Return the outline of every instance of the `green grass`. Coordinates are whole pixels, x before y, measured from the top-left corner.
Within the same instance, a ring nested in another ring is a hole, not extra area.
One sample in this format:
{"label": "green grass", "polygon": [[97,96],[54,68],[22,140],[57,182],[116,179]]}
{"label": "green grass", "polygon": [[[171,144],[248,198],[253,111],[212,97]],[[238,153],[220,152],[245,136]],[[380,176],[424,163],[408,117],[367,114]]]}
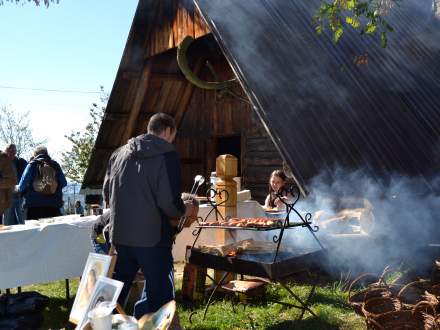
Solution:
{"label": "green grass", "polygon": [[[311,303],[311,308],[318,317],[311,316],[307,311],[302,321],[296,321],[301,311],[295,308],[289,308],[267,300],[274,300],[295,303],[287,291],[277,285],[271,285],[266,288],[265,297],[251,301],[245,306],[239,302],[237,298],[218,299],[208,310],[205,321],[203,321],[204,303],[192,307],[197,313],[192,319],[193,323],[189,322],[188,318],[192,308],[179,303],[179,313],[183,329],[265,329],[272,330],[297,329],[365,329],[364,320],[355,314],[346,303],[347,293],[335,290],[330,286],[318,287]],[[311,288],[310,286],[291,283],[289,287],[302,299],[306,299]],[[236,313],[232,308],[234,303]]]}
{"label": "green grass", "polygon": [[[287,291],[278,285],[270,285],[266,287],[264,296],[251,300],[245,305],[239,302],[238,297],[231,296],[223,297],[219,296],[210,307],[205,320],[202,320],[205,304],[201,302],[197,304],[188,304],[179,300],[180,289],[177,289],[178,307],[181,324],[184,329],[194,330],[235,329],[262,329],[273,330],[296,329],[365,329],[364,320],[355,314],[346,303],[347,294],[338,283],[324,283],[320,284],[311,302],[311,309],[316,313],[318,318],[306,313],[303,320],[295,321],[301,311],[294,308],[290,308],[268,301],[273,299],[287,302],[294,303]],[[78,280],[70,280],[70,293],[72,298],[68,302],[65,298],[65,285],[63,280],[43,285],[36,285],[24,287],[26,291],[34,290],[50,297],[50,304],[44,312],[45,321],[43,329],[74,329],[74,326],[68,323],[68,316],[78,284]],[[297,283],[290,283],[289,287],[302,299],[306,299],[311,286]],[[193,311],[197,312],[192,318],[192,324],[189,320],[189,316]],[[182,287],[180,278],[176,283],[176,288]]]}

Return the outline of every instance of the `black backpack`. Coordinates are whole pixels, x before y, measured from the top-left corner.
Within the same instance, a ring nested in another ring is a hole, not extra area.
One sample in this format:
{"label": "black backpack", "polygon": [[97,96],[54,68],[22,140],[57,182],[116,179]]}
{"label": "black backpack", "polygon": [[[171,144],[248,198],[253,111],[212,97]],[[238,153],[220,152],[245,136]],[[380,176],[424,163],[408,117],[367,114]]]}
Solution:
{"label": "black backpack", "polygon": [[56,192],[58,187],[57,172],[53,165],[51,161],[38,161],[35,176],[32,184],[33,190],[39,193],[46,195],[51,195]]}
{"label": "black backpack", "polygon": [[40,294],[41,293],[30,291],[32,292],[25,292],[9,295],[8,294],[0,295],[0,330],[34,330],[40,328],[43,324],[44,319],[41,313],[46,306],[48,306],[49,298]]}

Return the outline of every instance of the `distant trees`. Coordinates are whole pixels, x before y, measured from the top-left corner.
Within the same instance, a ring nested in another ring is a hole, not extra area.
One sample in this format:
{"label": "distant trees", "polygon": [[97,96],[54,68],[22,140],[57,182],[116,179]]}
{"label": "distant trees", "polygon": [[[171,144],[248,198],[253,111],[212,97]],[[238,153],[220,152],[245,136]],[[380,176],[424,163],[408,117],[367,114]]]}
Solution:
{"label": "distant trees", "polygon": [[83,131],[74,131],[64,137],[69,140],[72,145],[71,149],[62,153],[61,161],[63,170],[66,176],[73,181],[78,183],[82,182],[84,176],[87,169],[95,142],[105,111],[109,95],[105,92],[101,85],[101,95],[99,104],[93,103],[90,110],[91,122],[87,124]]}
{"label": "distant trees", "polygon": [[3,5],[5,1],[6,2],[9,2],[17,4],[22,4],[22,5],[27,3],[32,2],[36,5],[39,6],[40,4],[44,4],[47,8],[48,7],[50,3],[59,3],[59,0],[0,0],[0,5]]}
{"label": "distant trees", "polygon": [[29,123],[29,112],[22,113],[14,111],[6,106],[2,106],[0,109],[0,140],[2,147],[11,143],[15,143],[17,150],[17,154],[28,158],[31,152],[37,145],[45,143],[45,141],[35,141]]}

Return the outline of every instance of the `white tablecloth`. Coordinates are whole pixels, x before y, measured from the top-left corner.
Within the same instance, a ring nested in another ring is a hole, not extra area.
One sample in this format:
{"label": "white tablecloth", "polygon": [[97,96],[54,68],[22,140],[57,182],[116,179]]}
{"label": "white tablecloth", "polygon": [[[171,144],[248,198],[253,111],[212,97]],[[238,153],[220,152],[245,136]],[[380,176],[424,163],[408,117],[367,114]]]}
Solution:
{"label": "white tablecloth", "polygon": [[0,231],[0,289],[11,288],[19,286],[49,282],[62,279],[67,279],[81,276],[88,254],[93,251],[90,238],[91,228],[96,220],[96,216],[81,217],[75,216],[65,216],[37,221],[27,221],[25,225],[12,226],[9,230]]}

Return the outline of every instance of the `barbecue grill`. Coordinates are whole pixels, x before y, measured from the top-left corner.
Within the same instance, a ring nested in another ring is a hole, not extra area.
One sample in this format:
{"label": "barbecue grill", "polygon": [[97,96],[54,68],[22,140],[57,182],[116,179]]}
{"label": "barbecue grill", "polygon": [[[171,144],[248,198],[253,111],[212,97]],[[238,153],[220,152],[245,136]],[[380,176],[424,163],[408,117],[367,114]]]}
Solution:
{"label": "barbecue grill", "polygon": [[[310,300],[314,293],[318,279],[317,275],[305,303],[287,285],[287,278],[296,273],[307,271],[312,275],[311,270],[317,265],[317,261],[324,257],[325,249],[314,233],[320,229],[312,225],[310,212],[303,216],[294,208],[300,196],[300,190],[295,186],[291,186],[288,191],[293,197],[291,201],[283,201],[286,208],[286,215],[282,222],[277,222],[275,226],[259,227],[238,227],[215,225],[206,225],[209,215],[214,211],[216,220],[226,221],[218,210],[218,206],[226,202],[228,197],[226,191],[217,191],[210,189],[207,194],[212,210],[205,219],[200,219],[199,223],[193,233],[195,237],[194,243],[187,253],[187,262],[204,267],[224,271],[223,277],[218,281],[207,275],[216,284],[205,307],[204,318],[212,301],[214,294],[224,283],[230,273],[253,276],[263,278],[268,282],[280,284],[300,305],[273,300],[274,302],[303,310],[299,318],[301,320],[306,310],[316,317],[314,312],[308,307]],[[272,238],[277,248],[273,251],[258,251],[258,253],[246,251],[231,255],[214,255],[195,246],[202,230],[211,230],[213,229],[233,230],[270,231],[276,232]],[[279,250],[285,229],[300,229],[306,227],[318,244],[318,248],[311,249]],[[293,222],[289,219],[291,214],[297,214],[298,221]],[[214,200],[217,195],[222,196],[222,202],[216,204]]]}
{"label": "barbecue grill", "polygon": [[274,253],[241,253],[234,256],[219,256],[204,252],[197,248],[192,248],[187,258],[190,263],[209,268],[221,270],[232,273],[266,278],[274,281],[282,279],[299,272],[307,270],[314,267],[317,260],[322,259],[323,255],[323,250],[313,250],[300,254],[296,254],[288,252],[278,252],[277,262],[273,262],[274,257]]}

